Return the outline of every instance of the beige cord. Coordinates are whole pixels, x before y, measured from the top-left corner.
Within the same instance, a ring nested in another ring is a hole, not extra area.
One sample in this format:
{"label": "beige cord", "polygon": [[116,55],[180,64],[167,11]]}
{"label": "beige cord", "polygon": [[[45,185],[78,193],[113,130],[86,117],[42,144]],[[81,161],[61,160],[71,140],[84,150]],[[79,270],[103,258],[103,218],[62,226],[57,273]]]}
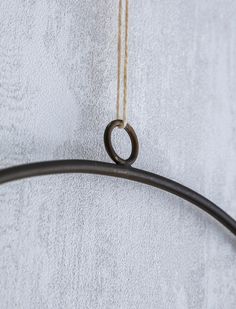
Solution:
{"label": "beige cord", "polygon": [[124,66],[123,87],[124,85],[123,92],[123,115],[121,115],[120,97],[121,87],[121,76],[122,54],[122,14],[123,8],[122,6],[123,0],[119,0],[119,4],[118,25],[118,59],[117,80],[117,119],[119,119],[123,121],[123,125],[121,126],[122,128],[126,127],[127,121],[127,101],[128,79],[128,29],[129,23],[128,25],[129,19],[129,0],[124,0],[126,1],[125,16],[125,53]]}

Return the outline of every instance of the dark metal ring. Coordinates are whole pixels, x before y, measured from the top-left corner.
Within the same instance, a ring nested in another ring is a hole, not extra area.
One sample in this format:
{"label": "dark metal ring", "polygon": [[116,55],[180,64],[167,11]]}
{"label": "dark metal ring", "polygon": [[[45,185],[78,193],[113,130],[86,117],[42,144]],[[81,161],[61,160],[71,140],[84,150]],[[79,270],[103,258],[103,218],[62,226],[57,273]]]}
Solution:
{"label": "dark metal ring", "polygon": [[123,123],[122,120],[117,119],[109,123],[105,130],[104,135],[104,142],[106,150],[111,159],[117,164],[128,165],[132,165],[136,160],[138,155],[139,149],[139,145],[137,136],[133,128],[128,124],[127,123],[124,129],[125,129],[129,136],[131,141],[132,149],[131,154],[129,158],[125,160],[118,156],[113,147],[112,144],[111,138],[112,132],[116,127],[121,127],[122,123]]}
{"label": "dark metal ring", "polygon": [[137,169],[127,166],[95,161],[77,160],[65,160],[61,161],[41,162],[12,167],[0,170],[0,185],[9,182],[36,176],[72,173],[83,173],[110,176],[117,178],[122,178],[152,186],[171,193],[179,197],[188,201],[201,209],[213,217],[217,220],[236,236],[236,221],[224,211],[216,205],[196,192],[178,183],[164,177],[142,170]]}

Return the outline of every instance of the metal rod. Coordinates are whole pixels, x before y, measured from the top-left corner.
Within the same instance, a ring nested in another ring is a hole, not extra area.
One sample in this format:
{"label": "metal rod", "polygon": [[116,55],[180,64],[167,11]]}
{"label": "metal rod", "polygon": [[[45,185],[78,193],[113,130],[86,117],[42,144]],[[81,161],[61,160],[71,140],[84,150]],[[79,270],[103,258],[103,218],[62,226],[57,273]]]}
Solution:
{"label": "metal rod", "polygon": [[167,178],[142,170],[134,168],[130,166],[118,165],[103,162],[82,160],[62,160],[60,161],[53,161],[33,163],[12,167],[0,170],[0,184],[2,184],[20,179],[38,176],[57,174],[74,173],[81,173],[101,175],[116,177],[138,182],[152,186],[171,193],[184,199],[195,205],[213,217],[236,236],[236,221],[219,207],[201,195],[190,189],[182,185]]}

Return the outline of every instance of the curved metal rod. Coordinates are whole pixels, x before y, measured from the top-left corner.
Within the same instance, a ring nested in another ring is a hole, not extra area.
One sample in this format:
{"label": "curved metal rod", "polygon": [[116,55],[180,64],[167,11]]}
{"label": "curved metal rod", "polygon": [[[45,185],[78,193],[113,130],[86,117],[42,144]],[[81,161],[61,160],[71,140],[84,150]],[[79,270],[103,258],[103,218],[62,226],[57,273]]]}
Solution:
{"label": "curved metal rod", "polygon": [[36,176],[70,173],[83,173],[110,176],[127,179],[149,185],[169,192],[186,200],[195,205],[213,217],[222,224],[236,236],[236,221],[219,207],[204,197],[192,190],[178,183],[164,177],[145,171],[128,166],[117,165],[103,162],[82,160],[62,160],[60,161],[55,161],[41,162],[21,165],[0,170],[0,184],[25,178]]}

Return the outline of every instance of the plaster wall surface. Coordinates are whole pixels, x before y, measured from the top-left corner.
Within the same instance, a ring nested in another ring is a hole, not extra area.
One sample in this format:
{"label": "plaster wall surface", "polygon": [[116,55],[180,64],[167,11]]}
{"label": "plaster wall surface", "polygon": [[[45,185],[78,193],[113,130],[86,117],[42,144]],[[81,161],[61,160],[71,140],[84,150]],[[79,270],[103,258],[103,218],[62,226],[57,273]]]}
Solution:
{"label": "plaster wall surface", "polygon": [[[211,218],[186,202],[167,193],[128,181],[89,175],[62,175],[30,179],[0,186],[0,309],[20,308],[25,309],[119,308],[130,309],[143,308],[236,309],[236,239]],[[136,131],[141,145],[139,157],[134,166],[166,176],[186,185],[206,196],[236,219],[236,0],[138,0],[130,2],[129,120]],[[0,168],[27,162],[73,158],[109,161],[103,145],[103,133],[108,122],[115,118],[117,42],[117,1],[41,0],[0,0]],[[130,148],[128,139],[122,130],[117,131],[114,137],[117,149],[124,156],[129,154]]]}

